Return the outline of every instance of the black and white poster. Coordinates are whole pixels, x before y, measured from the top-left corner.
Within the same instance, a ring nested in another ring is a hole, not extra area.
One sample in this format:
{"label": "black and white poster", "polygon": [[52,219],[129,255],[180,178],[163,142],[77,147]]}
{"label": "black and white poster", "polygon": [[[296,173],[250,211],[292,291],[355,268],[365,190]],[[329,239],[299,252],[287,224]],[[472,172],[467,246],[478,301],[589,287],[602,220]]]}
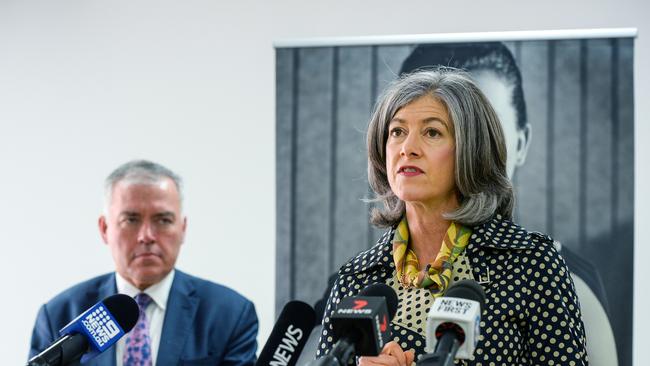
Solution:
{"label": "black and white poster", "polygon": [[328,278],[351,257],[374,244],[382,232],[369,224],[369,205],[362,200],[370,196],[366,172],[365,131],[375,99],[387,84],[403,73],[436,65],[450,66],[467,70],[488,96],[501,120],[508,146],[508,171],[516,191],[515,221],[529,230],[547,233],[555,239],[573,275],[583,310],[591,362],[597,365],[607,359],[591,355],[596,352],[606,353],[621,365],[632,365],[632,344],[634,183],[633,37],[491,41],[487,42],[398,42],[394,44],[338,45],[311,47],[278,47],[276,52],[277,160],[277,209],[276,310],[292,298],[313,303],[324,296]]}

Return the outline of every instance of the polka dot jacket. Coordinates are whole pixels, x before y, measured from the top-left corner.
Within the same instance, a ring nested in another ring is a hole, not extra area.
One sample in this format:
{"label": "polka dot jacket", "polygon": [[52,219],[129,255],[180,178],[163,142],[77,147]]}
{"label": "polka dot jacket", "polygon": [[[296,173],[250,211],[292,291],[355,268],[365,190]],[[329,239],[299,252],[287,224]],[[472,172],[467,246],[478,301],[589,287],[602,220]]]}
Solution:
{"label": "polka dot jacket", "polygon": [[[463,255],[455,263],[451,282],[467,278],[473,278],[482,285],[486,294],[486,305],[481,318],[481,334],[472,360],[457,360],[455,365],[587,365],[584,328],[574,286],[564,261],[557,252],[550,236],[528,231],[497,215],[491,220],[474,228],[470,241]],[[398,311],[391,322],[393,338],[406,350],[414,350],[417,359],[424,354],[426,317],[433,301],[427,289],[405,289],[396,281],[391,242],[394,232],[393,228],[386,232],[372,248],[359,254],[341,268],[325,309],[322,332],[316,356],[323,356],[333,347],[332,328],[329,317],[343,297],[356,295],[369,284],[381,282],[395,288],[399,301]]]}

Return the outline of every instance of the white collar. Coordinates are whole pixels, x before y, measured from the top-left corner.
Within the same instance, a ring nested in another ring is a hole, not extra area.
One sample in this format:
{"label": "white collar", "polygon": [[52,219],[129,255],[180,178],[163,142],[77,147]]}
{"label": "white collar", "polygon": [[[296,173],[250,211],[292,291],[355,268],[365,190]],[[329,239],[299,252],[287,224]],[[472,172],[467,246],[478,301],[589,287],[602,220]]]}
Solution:
{"label": "white collar", "polygon": [[129,296],[134,297],[142,291],[151,297],[156,305],[163,310],[165,310],[171,288],[175,274],[175,270],[173,268],[161,281],[148,287],[143,291],[140,290],[125,279],[119,273],[115,272],[116,278],[116,284],[118,293],[125,294]]}

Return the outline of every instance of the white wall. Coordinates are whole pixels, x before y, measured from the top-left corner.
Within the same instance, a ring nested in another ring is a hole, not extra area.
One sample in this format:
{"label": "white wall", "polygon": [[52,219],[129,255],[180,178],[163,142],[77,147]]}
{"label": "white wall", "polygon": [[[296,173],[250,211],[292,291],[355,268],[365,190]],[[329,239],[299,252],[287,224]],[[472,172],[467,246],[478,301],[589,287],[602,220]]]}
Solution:
{"label": "white wall", "polygon": [[[81,280],[112,269],[109,254],[96,232],[96,220],[101,208],[101,183],[112,168],[127,160],[140,157],[156,160],[178,171],[186,180],[186,209],[189,219],[188,235],[178,266],[192,273],[231,286],[255,302],[261,322],[259,342],[263,345],[273,325],[274,251],[275,225],[274,62],[273,39],[313,37],[585,28],[637,27],[640,33],[636,43],[636,223],[639,228],[650,220],[650,194],[640,188],[650,184],[649,152],[650,124],[645,122],[650,112],[650,70],[640,65],[650,65],[650,6],[644,0],[553,0],[532,2],[455,0],[447,2],[415,0],[404,3],[386,0],[360,1],[182,1],[0,0],[0,227],[2,299],[0,303],[0,351],[5,365],[24,363],[33,322],[38,306],[61,290]],[[640,310],[650,307],[649,291],[642,291],[641,280],[649,277],[650,250],[636,231],[635,365],[649,364],[650,357],[641,352],[648,343],[640,330],[650,327],[650,315]]]}

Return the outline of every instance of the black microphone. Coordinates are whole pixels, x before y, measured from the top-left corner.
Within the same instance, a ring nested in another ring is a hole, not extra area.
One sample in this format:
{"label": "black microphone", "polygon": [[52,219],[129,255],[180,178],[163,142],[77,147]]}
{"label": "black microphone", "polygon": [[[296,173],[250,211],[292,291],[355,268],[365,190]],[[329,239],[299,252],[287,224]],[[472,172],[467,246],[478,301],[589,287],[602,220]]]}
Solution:
{"label": "black microphone", "polygon": [[330,317],[333,329],[335,344],[329,353],[315,361],[314,365],[346,366],[351,359],[356,356],[375,356],[379,354],[385,345],[390,339],[390,322],[397,309],[397,296],[392,288],[384,284],[376,283],[367,287],[356,296],[346,297],[341,300],[336,309]]}
{"label": "black microphone", "polygon": [[108,297],[84,312],[59,331],[60,337],[46,349],[28,361],[27,366],[64,366],[81,359],[81,362],[85,362],[97,356],[109,348],[136,325],[139,314],[138,305],[132,297],[122,294],[117,294]]}
{"label": "black microphone", "polygon": [[315,325],[316,313],[310,305],[300,301],[290,301],[285,306],[280,314],[276,323],[256,363],[256,366],[295,366],[301,352],[307,342],[310,334]]}
{"label": "black microphone", "polygon": [[462,280],[451,286],[443,297],[436,298],[427,317],[427,351],[432,353],[425,355],[417,362],[417,366],[446,365],[454,365],[454,359],[469,359],[473,354],[480,335],[480,317],[485,304],[486,297],[483,288],[475,280]]}

